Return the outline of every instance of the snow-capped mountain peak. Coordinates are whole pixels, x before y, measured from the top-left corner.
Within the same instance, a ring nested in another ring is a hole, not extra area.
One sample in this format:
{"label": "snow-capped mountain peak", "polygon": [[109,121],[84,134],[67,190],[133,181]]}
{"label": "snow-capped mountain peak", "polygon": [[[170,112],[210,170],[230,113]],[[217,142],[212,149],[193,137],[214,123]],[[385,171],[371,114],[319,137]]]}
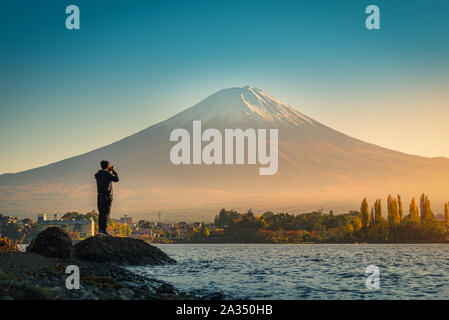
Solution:
{"label": "snow-capped mountain peak", "polygon": [[181,113],[171,120],[179,124],[196,120],[200,120],[204,123],[215,124],[222,124],[239,125],[243,124],[248,125],[248,122],[254,122],[259,125],[265,123],[271,126],[275,126],[288,124],[298,126],[308,123],[313,125],[314,121],[280,100],[277,99],[251,85],[241,87],[235,87],[221,90],[211,95],[197,104]]}

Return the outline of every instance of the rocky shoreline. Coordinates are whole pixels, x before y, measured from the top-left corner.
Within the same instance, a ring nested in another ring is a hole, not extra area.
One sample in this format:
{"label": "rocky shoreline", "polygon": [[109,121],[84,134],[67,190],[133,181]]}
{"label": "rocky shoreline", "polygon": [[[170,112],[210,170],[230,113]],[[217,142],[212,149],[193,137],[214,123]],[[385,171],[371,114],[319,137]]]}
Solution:
{"label": "rocky shoreline", "polygon": [[[101,235],[94,236],[80,242],[73,246],[69,235],[61,229],[56,227],[50,227],[41,232],[26,249],[27,253],[21,252],[10,241],[4,240],[0,248],[0,300],[21,300],[25,299],[42,300],[126,300],[157,299],[169,300],[176,299],[197,299],[198,297],[180,292],[171,285],[167,283],[134,273],[123,266],[130,265],[157,265],[176,262],[157,247],[148,244],[141,240],[129,238],[123,238]],[[79,288],[67,288],[66,281],[73,271],[66,272],[68,266],[76,266],[79,271]]]}
{"label": "rocky shoreline", "polygon": [[[165,300],[182,299],[199,299],[199,297],[180,292],[170,284],[136,274],[121,266],[109,263],[100,263],[67,258],[51,258],[31,253],[8,252],[0,250],[0,300],[21,300],[25,299],[38,300],[126,300],[159,299]],[[77,265],[80,270],[80,289],[67,289],[65,283],[68,276],[65,272],[68,265]]]}

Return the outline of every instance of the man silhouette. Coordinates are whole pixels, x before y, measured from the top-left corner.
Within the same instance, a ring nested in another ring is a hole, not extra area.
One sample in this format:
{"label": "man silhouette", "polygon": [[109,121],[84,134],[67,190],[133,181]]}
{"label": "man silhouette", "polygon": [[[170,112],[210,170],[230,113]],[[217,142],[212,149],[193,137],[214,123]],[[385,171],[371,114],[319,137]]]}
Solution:
{"label": "man silhouette", "polygon": [[113,189],[112,182],[118,182],[119,178],[117,173],[107,160],[103,160],[100,164],[101,168],[95,175],[95,177],[97,184],[97,202],[99,213],[99,217],[98,221],[99,227],[99,232],[106,235],[110,235],[107,231],[107,223],[109,218],[113,196]]}

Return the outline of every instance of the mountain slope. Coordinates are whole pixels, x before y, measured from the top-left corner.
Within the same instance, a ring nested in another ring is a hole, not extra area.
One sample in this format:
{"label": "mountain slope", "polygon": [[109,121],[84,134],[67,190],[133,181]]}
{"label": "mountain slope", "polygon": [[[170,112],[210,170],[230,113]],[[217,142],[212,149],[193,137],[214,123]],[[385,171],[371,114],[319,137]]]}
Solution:
{"label": "mountain slope", "polygon": [[[251,86],[221,90],[182,112],[166,120],[119,141],[99,149],[46,166],[14,174],[0,175],[0,212],[17,214],[74,210],[87,211],[95,208],[95,192],[93,176],[100,160],[107,159],[117,166],[121,180],[116,186],[115,213],[143,214],[160,211],[187,218],[213,216],[219,208],[252,208],[257,210],[312,209],[319,207],[330,207],[344,209],[355,209],[363,196],[383,196],[399,192],[406,196],[417,196],[422,192],[427,192],[436,203],[447,200],[445,185],[449,177],[449,159],[443,158],[432,159],[404,154],[360,141],[332,129],[302,114],[290,106]],[[176,143],[169,141],[170,132],[177,128],[185,128],[191,133],[193,120],[200,120],[203,128],[216,128],[222,130],[228,128],[277,128],[279,132],[279,161],[277,174],[270,176],[260,176],[258,172],[260,165],[188,165],[174,166],[169,159],[170,148]]]}

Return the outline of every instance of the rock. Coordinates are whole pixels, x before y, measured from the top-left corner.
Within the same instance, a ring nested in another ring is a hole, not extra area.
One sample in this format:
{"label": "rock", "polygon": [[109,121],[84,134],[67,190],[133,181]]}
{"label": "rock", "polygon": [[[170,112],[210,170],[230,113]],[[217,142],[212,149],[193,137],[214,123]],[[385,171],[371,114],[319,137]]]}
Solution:
{"label": "rock", "polygon": [[11,280],[0,280],[0,288],[3,287],[7,287],[11,284]]}
{"label": "rock", "polygon": [[215,292],[208,294],[202,297],[202,299],[209,300],[221,300],[225,298],[225,297],[224,293],[220,292]]}
{"label": "rock", "polygon": [[99,300],[99,297],[93,294],[88,292],[89,293],[86,293],[82,296],[79,298],[82,300]]}
{"label": "rock", "polygon": [[38,234],[38,235],[30,244],[27,248],[26,251],[49,257],[60,258],[70,258],[70,254],[72,246],[72,242],[71,239],[67,233],[61,229],[57,227],[50,227]]}
{"label": "rock", "polygon": [[55,294],[59,296],[62,296],[63,294],[63,289],[60,287],[55,287],[48,289]]}
{"label": "rock", "polygon": [[156,293],[161,294],[178,294],[178,292],[172,285],[168,284],[164,284],[157,288]]}
{"label": "rock", "polygon": [[[104,293],[98,288],[94,288],[91,292],[93,294],[99,296],[100,296]],[[105,293],[110,293],[108,292],[107,292]]]}
{"label": "rock", "polygon": [[78,259],[88,261],[103,263],[114,263],[122,265],[158,265],[168,263],[176,263],[176,261],[167,256],[165,253],[158,248],[138,239],[116,237],[101,235],[96,235],[95,237],[91,237],[78,243],[74,247],[74,254]]}
{"label": "rock", "polygon": [[139,285],[137,283],[130,281],[121,281],[118,283],[126,287],[139,288]]}
{"label": "rock", "polygon": [[100,296],[100,300],[122,300],[122,298],[118,295],[114,293],[106,293],[108,294],[104,294]]}
{"label": "rock", "polygon": [[134,289],[133,288],[134,294],[134,296],[139,296],[141,297],[146,295],[148,293],[145,290],[138,288]]}
{"label": "rock", "polygon": [[134,292],[131,289],[127,288],[122,288],[118,290],[118,294],[122,296],[126,296],[126,297],[130,298],[134,296]]}

